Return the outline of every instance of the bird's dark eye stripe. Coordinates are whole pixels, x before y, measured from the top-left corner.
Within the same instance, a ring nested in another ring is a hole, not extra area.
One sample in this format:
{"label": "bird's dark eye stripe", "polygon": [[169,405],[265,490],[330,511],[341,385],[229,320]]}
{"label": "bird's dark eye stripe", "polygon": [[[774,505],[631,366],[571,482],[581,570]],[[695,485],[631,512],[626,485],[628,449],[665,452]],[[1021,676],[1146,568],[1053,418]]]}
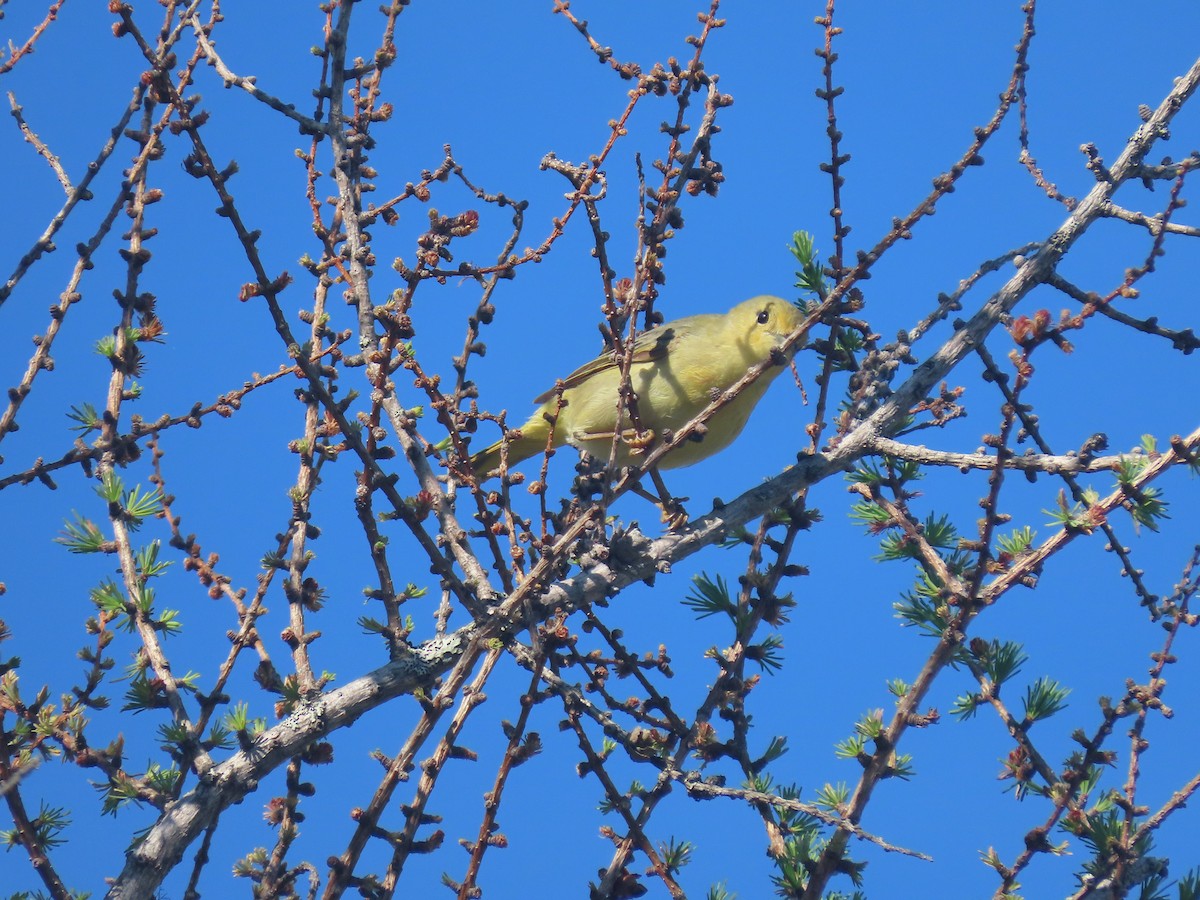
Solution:
{"label": "bird's dark eye stripe", "polygon": [[757,324],[764,325],[769,321],[770,317],[769,311],[767,309],[763,309],[758,312],[757,319]]}

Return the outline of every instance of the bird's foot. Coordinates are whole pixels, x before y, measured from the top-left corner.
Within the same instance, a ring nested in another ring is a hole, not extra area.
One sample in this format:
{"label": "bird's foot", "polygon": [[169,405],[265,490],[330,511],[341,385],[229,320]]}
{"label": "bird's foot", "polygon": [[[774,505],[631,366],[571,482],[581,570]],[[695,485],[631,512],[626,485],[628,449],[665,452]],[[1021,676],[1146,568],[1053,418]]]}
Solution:
{"label": "bird's foot", "polygon": [[676,532],[682,531],[690,520],[683,503],[691,498],[685,497],[668,497],[660,499],[661,520],[667,525],[669,531]]}

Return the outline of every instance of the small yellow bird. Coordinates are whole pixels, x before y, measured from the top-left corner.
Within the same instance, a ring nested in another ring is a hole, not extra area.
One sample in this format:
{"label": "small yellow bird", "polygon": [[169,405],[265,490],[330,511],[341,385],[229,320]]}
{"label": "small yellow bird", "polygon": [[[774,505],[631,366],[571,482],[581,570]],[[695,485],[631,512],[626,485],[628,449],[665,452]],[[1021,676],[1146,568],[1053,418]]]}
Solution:
{"label": "small yellow bird", "polygon": [[[803,321],[804,315],[798,307],[779,297],[764,295],[743,302],[724,314],[701,314],[678,319],[643,332],[635,337],[630,377],[641,427],[657,436],[665,429],[677,430],[697,416],[712,401],[712,391],[729,389],[754,365],[766,360]],[[553,447],[569,444],[605,461],[609,458],[617,425],[621,365],[607,353],[576,370],[562,382],[564,404],[560,410],[555,389],[534,399],[540,406],[520,429],[520,437],[509,441],[507,459],[510,466],[545,451],[553,427]],[[685,467],[721,451],[740,434],[751,413],[781,368],[769,369],[709,419],[703,439],[686,441],[664,456],[658,465],[663,468]],[[621,420],[621,440],[617,443],[616,465],[628,465],[654,448],[631,445],[636,432],[627,410]],[[475,472],[484,478],[500,466],[502,440],[471,456]],[[547,418],[558,414],[553,426]]]}

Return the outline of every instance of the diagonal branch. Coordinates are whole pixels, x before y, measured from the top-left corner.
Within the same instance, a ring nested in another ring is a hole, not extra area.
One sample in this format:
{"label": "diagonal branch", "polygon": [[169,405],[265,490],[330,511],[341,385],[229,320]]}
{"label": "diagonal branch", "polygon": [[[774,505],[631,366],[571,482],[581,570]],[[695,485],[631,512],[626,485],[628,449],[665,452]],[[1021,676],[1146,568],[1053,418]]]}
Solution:
{"label": "diagonal branch", "polygon": [[[413,692],[456,664],[477,642],[512,635],[523,621],[516,613],[528,605],[537,619],[594,600],[607,599],[719,540],[728,531],[757,517],[797,491],[842,471],[858,458],[877,451],[879,438],[896,432],[909,410],[983,341],[999,321],[1034,287],[1045,281],[1069,247],[1085,233],[1119,185],[1137,172],[1141,161],[1200,82],[1199,60],[1134,135],[1112,168],[1112,179],[1098,183],[1045,242],[1041,251],[1021,265],[1013,277],[870,417],[856,425],[827,453],[805,454],[797,465],[693,522],[687,531],[651,541],[633,530],[619,535],[608,562],[598,562],[573,577],[555,582],[538,591],[517,591],[489,618],[427,642],[403,657],[305,705],[282,722],[259,735],[250,751],[238,752],[206,774],[195,788],[166,810],[127,857],[126,866],[108,894],[112,897],[150,896],[188,847],[214,820],[219,812],[254,790],[260,780],[314,740],[346,726],[392,698]],[[853,830],[841,826],[835,833],[808,888],[819,893],[835,870]],[[857,824],[875,783],[864,773],[864,783],[846,807],[847,822]],[[908,694],[896,720],[921,701],[932,680],[923,676]],[[944,653],[930,660],[930,666],[945,665],[956,647],[948,641]],[[888,730],[893,743],[903,729],[902,723]],[[994,597],[1003,585],[992,583],[989,593]],[[1157,475],[1168,463],[1146,469]],[[536,569],[529,583],[542,580]]]}

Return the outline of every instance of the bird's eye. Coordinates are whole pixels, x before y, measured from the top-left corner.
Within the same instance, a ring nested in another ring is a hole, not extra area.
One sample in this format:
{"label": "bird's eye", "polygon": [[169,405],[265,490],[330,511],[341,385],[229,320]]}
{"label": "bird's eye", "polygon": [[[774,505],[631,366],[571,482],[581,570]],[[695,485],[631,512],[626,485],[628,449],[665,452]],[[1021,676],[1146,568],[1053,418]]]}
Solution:
{"label": "bird's eye", "polygon": [[770,320],[770,315],[769,310],[763,309],[758,312],[757,319],[757,324],[764,325]]}

